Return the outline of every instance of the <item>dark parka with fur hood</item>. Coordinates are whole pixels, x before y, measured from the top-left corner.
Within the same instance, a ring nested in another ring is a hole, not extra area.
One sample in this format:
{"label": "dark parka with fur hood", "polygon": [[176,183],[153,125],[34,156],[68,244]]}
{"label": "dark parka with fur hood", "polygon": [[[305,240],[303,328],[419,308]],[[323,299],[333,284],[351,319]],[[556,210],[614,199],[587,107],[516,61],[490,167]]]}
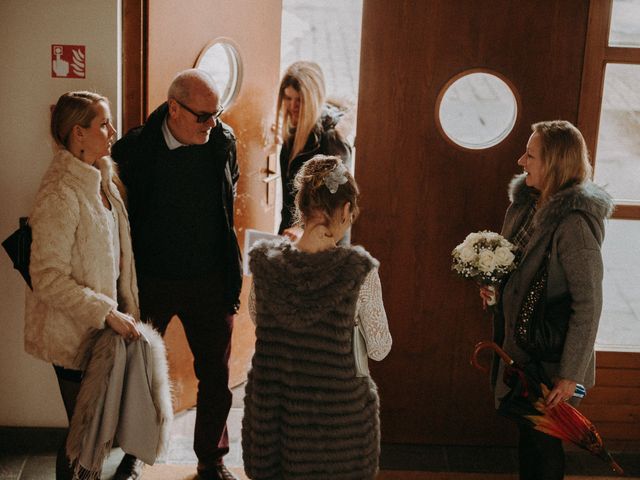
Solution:
{"label": "dark parka with fur hood", "polygon": [[[567,293],[571,296],[572,312],[569,319],[567,334],[560,362],[543,364],[549,376],[573,380],[589,388],[595,384],[595,362],[594,345],[602,307],[602,289],[603,269],[601,246],[604,236],[604,220],[611,215],[613,208],[612,198],[590,180],[559,191],[540,207],[533,219],[534,231],[524,251],[517,269],[512,273],[502,291],[503,315],[496,315],[494,329],[495,339],[516,362],[526,363],[530,357],[516,345],[514,333],[515,322],[525,295],[544,258],[547,247],[551,246],[548,273],[547,299],[552,299]],[[518,175],[511,182],[509,192],[511,203],[506,214],[501,234],[511,240],[536,200],[535,190],[525,184],[526,175]],[[504,365],[501,361],[496,384],[496,400],[507,394],[507,388],[501,380]]]}

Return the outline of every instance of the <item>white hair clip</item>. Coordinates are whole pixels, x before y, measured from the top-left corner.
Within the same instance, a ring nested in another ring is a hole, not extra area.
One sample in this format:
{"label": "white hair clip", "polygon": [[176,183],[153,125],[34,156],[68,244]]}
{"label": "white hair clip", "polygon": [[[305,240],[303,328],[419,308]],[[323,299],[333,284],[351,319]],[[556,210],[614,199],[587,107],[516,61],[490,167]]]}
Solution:
{"label": "white hair clip", "polygon": [[345,184],[348,180],[346,173],[349,172],[344,164],[340,162],[333,170],[324,177],[323,181],[329,190],[331,194],[335,194],[337,191],[340,185]]}

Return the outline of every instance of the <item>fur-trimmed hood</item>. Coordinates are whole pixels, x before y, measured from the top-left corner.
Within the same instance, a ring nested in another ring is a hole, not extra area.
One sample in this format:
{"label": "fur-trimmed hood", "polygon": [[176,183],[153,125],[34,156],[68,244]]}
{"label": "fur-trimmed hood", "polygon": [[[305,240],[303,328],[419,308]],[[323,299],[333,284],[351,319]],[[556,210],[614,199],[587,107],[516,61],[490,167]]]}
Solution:
{"label": "fur-trimmed hood", "polygon": [[352,321],[355,314],[355,306],[361,285],[368,272],[373,268],[378,266],[378,262],[362,247],[358,246],[339,247],[314,253],[303,252],[295,248],[286,238],[282,240],[266,240],[257,242],[250,252],[250,267],[253,274],[257,297],[270,299],[257,305],[258,320],[265,313],[271,321],[284,326],[304,327],[326,320],[327,311],[331,311]]}
{"label": "fur-trimmed hood", "polygon": [[[554,229],[571,211],[580,211],[589,215],[598,223],[611,216],[614,209],[614,203],[612,197],[603,189],[591,181],[587,181],[559,191],[555,194],[539,209],[534,218],[535,226],[545,229]],[[523,205],[533,203],[537,197],[537,190],[525,184],[526,174],[520,174],[513,178],[509,187],[509,198],[514,205]]]}

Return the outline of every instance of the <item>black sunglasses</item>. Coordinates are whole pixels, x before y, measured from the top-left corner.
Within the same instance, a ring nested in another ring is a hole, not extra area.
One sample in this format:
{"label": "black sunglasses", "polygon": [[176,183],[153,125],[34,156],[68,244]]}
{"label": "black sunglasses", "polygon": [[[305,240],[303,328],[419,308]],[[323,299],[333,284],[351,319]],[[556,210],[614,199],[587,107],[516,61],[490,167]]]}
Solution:
{"label": "black sunglasses", "polygon": [[198,113],[194,111],[184,104],[178,100],[174,98],[175,101],[183,108],[195,116],[197,123],[203,123],[207,122],[210,118],[217,119],[223,112],[225,108],[221,107],[214,113]]}

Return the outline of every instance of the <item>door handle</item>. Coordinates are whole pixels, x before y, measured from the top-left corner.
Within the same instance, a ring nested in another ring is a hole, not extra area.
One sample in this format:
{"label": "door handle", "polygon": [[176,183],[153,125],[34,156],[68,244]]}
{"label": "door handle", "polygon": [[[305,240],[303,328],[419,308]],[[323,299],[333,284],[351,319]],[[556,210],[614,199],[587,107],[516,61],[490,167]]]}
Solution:
{"label": "door handle", "polygon": [[267,168],[264,168],[260,170],[260,174],[261,173],[267,174],[267,176],[261,180],[267,184],[280,178],[280,174]]}

